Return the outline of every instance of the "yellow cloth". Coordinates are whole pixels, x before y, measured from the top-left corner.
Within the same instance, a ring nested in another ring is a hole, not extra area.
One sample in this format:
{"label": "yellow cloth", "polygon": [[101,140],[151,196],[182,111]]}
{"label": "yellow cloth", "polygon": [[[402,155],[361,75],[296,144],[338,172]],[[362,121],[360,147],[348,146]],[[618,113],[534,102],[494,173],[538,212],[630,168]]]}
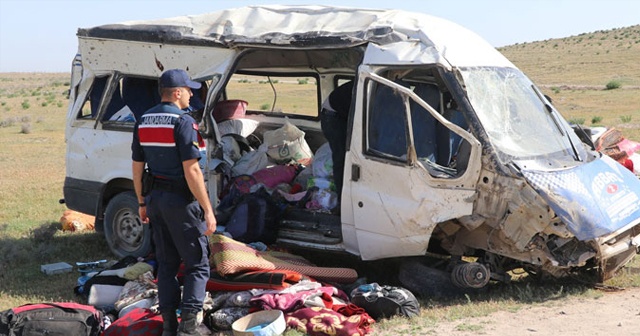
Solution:
{"label": "yellow cloth", "polygon": [[149,264],[145,262],[138,262],[135,264],[131,265],[126,268],[122,277],[128,280],[134,280],[138,279],[139,276],[142,275],[147,272],[153,272],[153,267]]}

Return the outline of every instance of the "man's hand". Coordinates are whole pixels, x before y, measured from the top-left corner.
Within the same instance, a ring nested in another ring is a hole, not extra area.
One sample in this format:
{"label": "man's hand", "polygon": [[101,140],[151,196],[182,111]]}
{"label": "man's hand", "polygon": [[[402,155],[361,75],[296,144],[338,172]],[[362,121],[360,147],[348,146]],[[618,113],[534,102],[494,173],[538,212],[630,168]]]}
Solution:
{"label": "man's hand", "polygon": [[189,160],[183,161],[183,168],[186,180],[190,190],[200,205],[204,212],[204,219],[207,225],[207,229],[204,234],[208,236],[215,232],[217,223],[215,217],[204,183],[204,178],[198,164],[198,159],[191,159]]}
{"label": "man's hand", "polygon": [[[145,165],[145,162],[137,161],[132,161],[132,172],[134,188],[137,199],[139,203],[144,203],[144,199],[141,195],[142,191],[142,177]],[[140,206],[138,210],[140,220],[144,224],[148,224],[149,220],[147,216],[146,210],[146,206]]]}
{"label": "man's hand", "polygon": [[216,219],[212,211],[208,213],[205,213],[204,218],[207,225],[207,229],[204,234],[207,236],[211,235],[216,231],[217,223]]}
{"label": "man's hand", "polygon": [[149,222],[146,211],[146,206],[142,206],[138,209],[140,221],[144,224],[148,224]]}

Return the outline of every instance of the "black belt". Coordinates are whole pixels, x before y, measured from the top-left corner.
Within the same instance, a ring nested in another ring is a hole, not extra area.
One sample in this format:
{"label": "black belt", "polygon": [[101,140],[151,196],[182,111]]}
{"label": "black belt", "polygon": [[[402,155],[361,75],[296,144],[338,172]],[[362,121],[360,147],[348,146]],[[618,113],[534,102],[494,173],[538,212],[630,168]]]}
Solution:
{"label": "black belt", "polygon": [[195,198],[191,192],[187,183],[186,180],[172,180],[158,177],[154,175],[152,190],[165,191],[183,195],[190,200],[195,200]]}

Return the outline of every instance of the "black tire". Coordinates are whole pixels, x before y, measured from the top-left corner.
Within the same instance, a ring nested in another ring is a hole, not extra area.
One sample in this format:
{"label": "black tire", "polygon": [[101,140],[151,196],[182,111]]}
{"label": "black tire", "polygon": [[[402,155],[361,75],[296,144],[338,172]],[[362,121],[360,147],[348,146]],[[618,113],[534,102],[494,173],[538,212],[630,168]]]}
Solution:
{"label": "black tire", "polygon": [[140,220],[138,214],[138,205],[137,198],[132,191],[129,191],[118,194],[110,200],[105,210],[104,223],[104,233],[108,244],[113,254],[120,258],[127,256],[144,257],[150,253],[152,245],[150,228],[148,224],[143,224]]}
{"label": "black tire", "polygon": [[457,287],[452,283],[450,273],[434,268],[426,266],[417,260],[412,260],[401,263],[398,279],[403,286],[419,297],[425,299],[442,299],[455,297],[465,294],[464,290]]}

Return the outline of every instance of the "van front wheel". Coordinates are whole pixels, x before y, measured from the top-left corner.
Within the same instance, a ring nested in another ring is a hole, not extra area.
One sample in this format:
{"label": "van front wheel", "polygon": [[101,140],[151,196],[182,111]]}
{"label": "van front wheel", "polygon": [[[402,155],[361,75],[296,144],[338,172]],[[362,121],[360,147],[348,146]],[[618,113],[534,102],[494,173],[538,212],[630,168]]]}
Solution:
{"label": "van front wheel", "polygon": [[138,203],[135,195],[132,191],[129,191],[118,194],[110,200],[105,210],[104,223],[104,235],[111,250],[119,259],[126,256],[145,257],[151,252],[151,237],[149,225],[142,223],[138,215]]}

